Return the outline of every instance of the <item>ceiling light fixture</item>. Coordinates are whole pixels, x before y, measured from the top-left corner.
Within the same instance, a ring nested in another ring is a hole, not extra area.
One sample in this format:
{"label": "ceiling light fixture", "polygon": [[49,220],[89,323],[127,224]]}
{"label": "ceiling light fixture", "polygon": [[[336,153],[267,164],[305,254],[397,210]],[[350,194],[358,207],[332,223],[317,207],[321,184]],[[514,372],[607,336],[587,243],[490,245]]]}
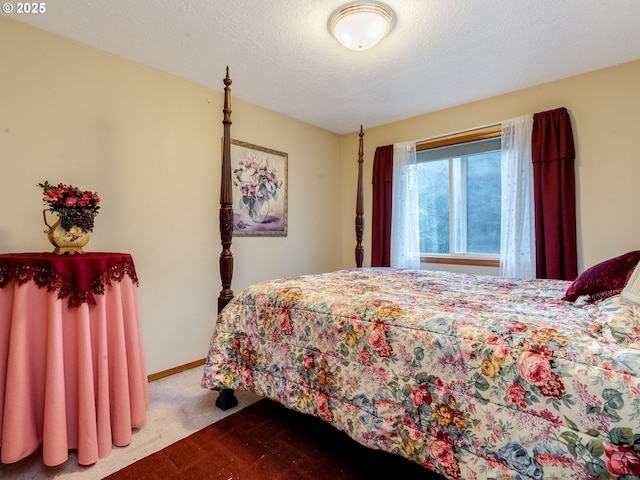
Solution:
{"label": "ceiling light fixture", "polygon": [[350,49],[360,51],[366,50],[374,46],[388,34],[392,27],[393,19],[391,12],[386,6],[378,3],[364,3],[358,2],[345,5],[334,12],[331,16],[329,22],[329,28],[331,32],[341,44]]}

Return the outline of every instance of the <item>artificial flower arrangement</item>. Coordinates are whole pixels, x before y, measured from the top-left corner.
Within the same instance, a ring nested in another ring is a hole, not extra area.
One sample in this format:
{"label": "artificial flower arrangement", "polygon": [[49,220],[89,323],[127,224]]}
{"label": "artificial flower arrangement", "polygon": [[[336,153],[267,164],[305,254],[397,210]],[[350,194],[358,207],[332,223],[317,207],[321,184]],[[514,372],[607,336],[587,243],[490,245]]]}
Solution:
{"label": "artificial flower arrangement", "polygon": [[87,232],[92,232],[94,225],[94,219],[100,208],[99,204],[100,198],[97,193],[80,190],[79,188],[61,183],[57,185],[51,185],[46,181],[36,185],[43,189],[43,200],[48,207],[50,212],[55,213],[59,216],[62,227],[67,231],[71,230],[74,226],[78,227]]}

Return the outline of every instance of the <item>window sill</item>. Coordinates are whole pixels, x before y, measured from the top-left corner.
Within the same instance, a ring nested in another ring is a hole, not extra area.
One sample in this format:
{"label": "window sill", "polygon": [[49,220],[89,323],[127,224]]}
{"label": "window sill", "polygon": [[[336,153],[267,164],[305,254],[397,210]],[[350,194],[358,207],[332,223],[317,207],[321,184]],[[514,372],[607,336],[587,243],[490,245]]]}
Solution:
{"label": "window sill", "polygon": [[457,257],[437,257],[421,256],[421,263],[449,264],[458,265],[471,265],[476,266],[499,267],[501,261],[492,259],[463,258]]}

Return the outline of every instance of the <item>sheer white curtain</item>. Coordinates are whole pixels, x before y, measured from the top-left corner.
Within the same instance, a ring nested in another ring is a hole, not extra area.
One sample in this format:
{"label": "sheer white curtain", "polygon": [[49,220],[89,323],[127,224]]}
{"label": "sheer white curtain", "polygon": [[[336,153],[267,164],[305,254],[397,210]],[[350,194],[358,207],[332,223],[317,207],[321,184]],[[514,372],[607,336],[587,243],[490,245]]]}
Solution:
{"label": "sheer white curtain", "polygon": [[420,269],[418,188],[416,174],[416,151],[415,142],[406,142],[393,145],[393,160],[392,203],[390,265],[395,268],[412,269]]}
{"label": "sheer white curtain", "polygon": [[529,114],[502,122],[501,155],[502,194],[500,266],[500,275],[504,277],[517,278],[536,278],[535,225],[533,197],[533,169],[531,155],[531,135],[533,123],[533,114]]}

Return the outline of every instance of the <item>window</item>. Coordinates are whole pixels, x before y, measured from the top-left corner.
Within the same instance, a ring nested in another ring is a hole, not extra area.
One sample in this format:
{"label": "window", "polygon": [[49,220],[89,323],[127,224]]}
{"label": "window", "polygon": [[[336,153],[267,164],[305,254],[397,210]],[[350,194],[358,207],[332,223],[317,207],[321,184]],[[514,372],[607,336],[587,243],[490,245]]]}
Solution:
{"label": "window", "polygon": [[460,263],[476,263],[467,260],[485,260],[484,264],[492,265],[497,263],[500,251],[501,198],[500,156],[500,129],[495,129],[488,132],[452,138],[417,145],[417,179],[419,187],[419,222],[421,255],[424,261],[444,261]]}

